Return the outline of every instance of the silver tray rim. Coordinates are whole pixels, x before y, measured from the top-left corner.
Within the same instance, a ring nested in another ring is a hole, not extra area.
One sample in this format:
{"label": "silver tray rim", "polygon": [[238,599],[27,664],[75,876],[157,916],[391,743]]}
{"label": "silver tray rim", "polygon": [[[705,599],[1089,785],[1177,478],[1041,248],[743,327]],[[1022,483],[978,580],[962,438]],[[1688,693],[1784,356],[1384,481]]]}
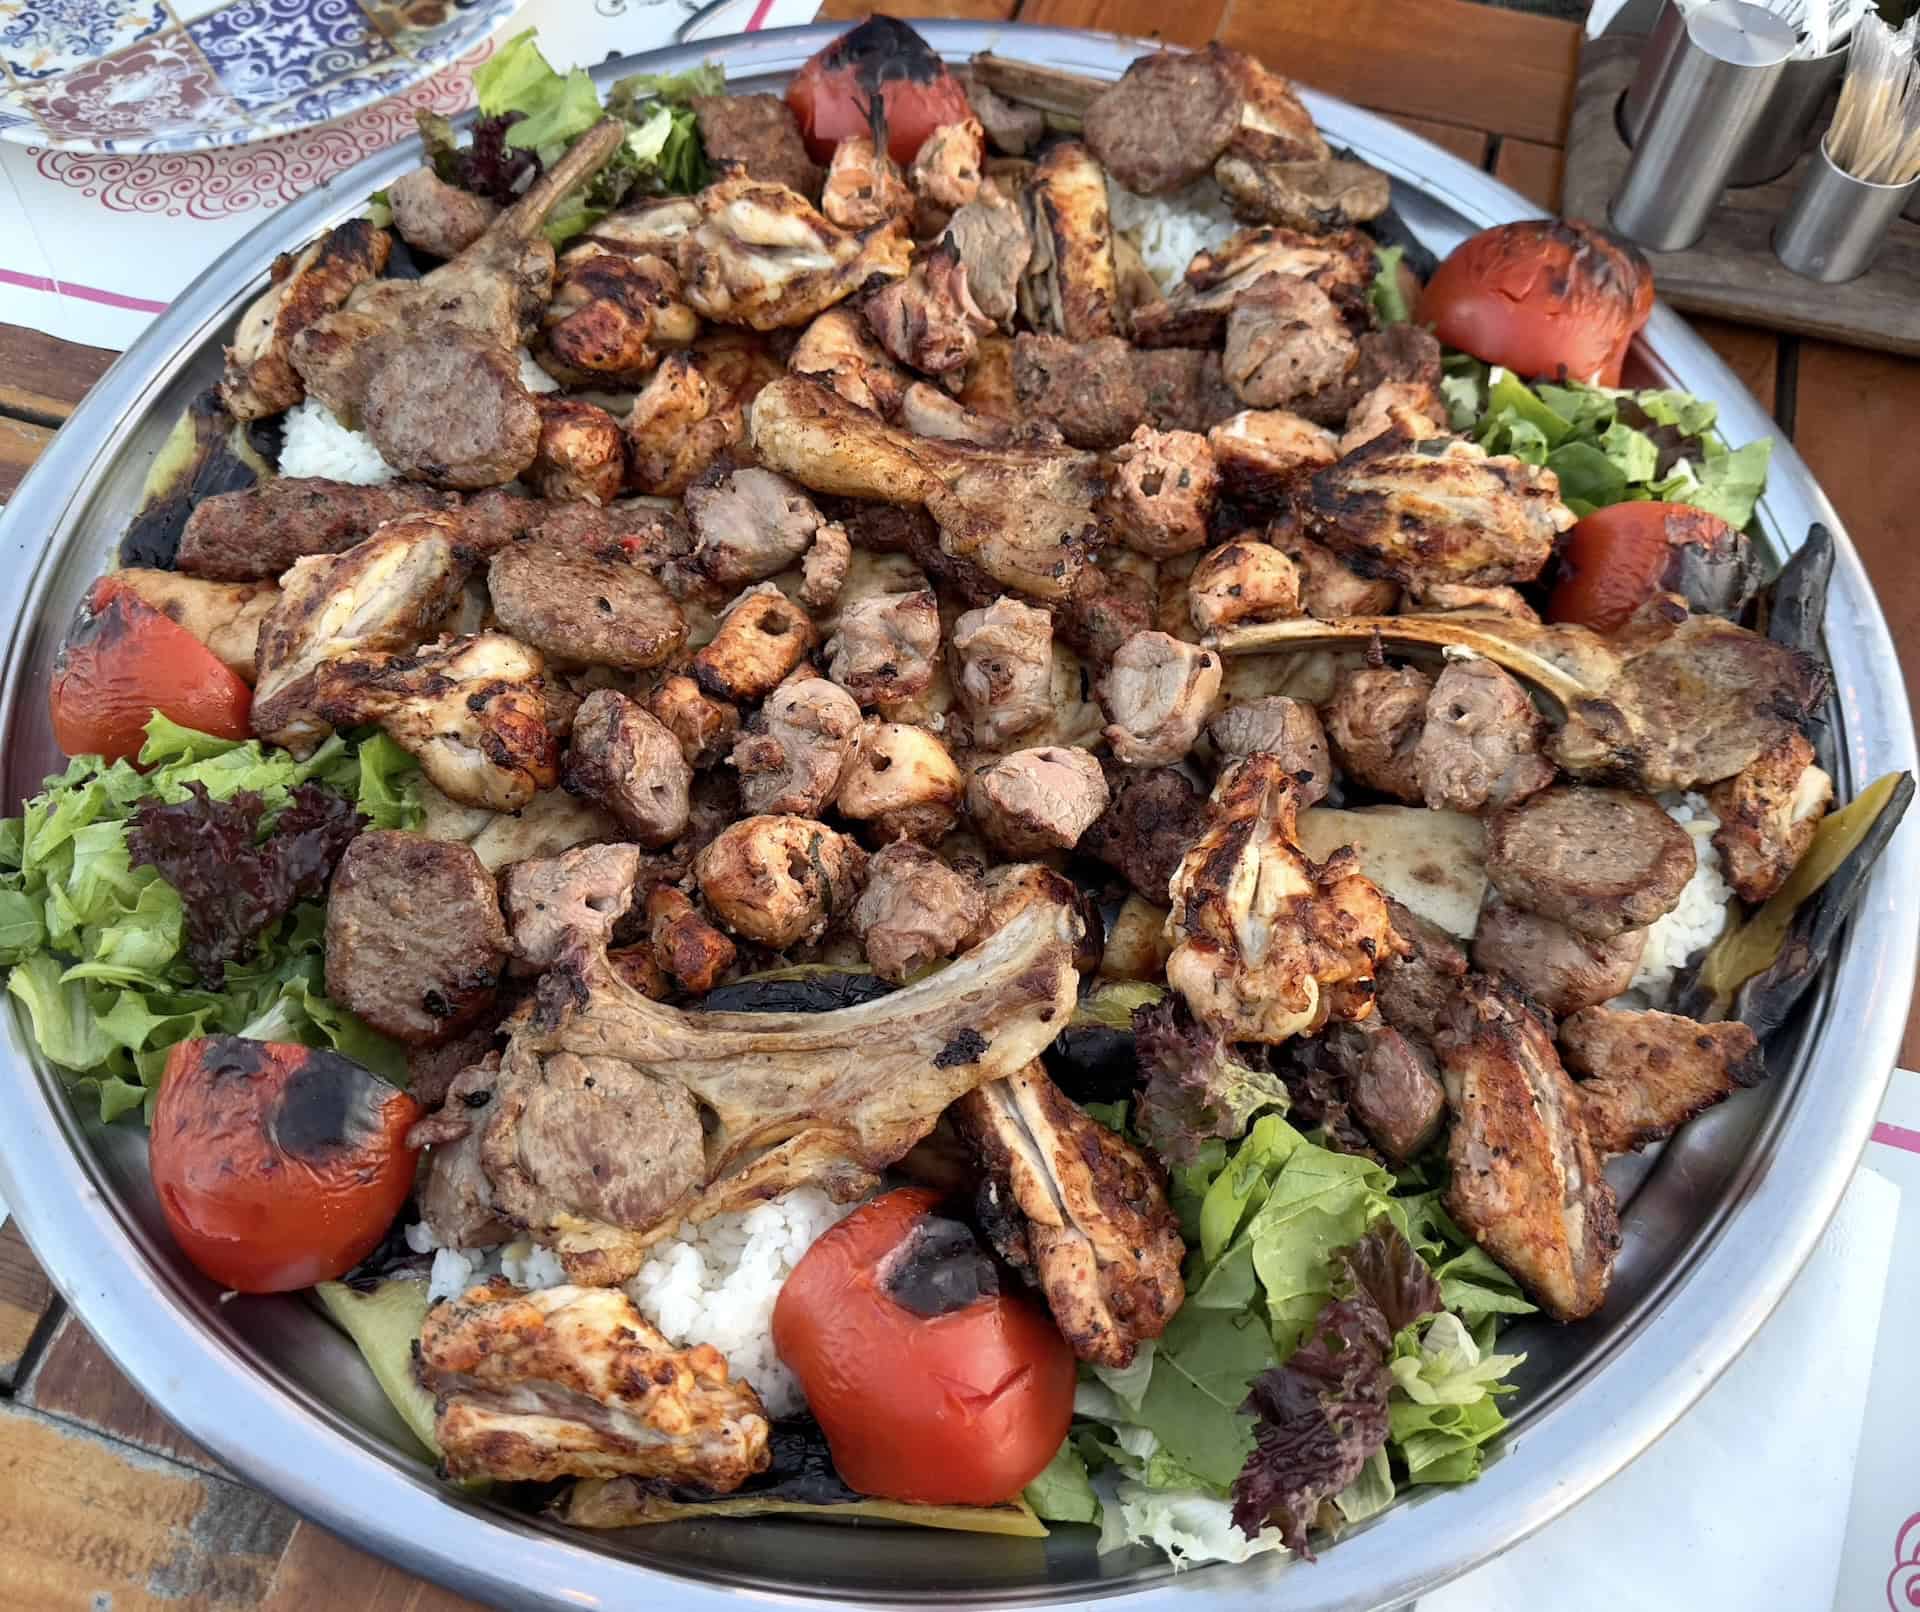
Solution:
{"label": "silver tray rim", "polygon": [[[1301,1612],[1368,1612],[1401,1604],[1512,1547],[1592,1492],[1663,1435],[1732,1362],[1785,1293],[1834,1212],[1866,1144],[1897,1051],[1912,991],[1920,920],[1920,832],[1909,822],[1890,844],[1823,985],[1823,1009],[1751,1154],[1676,1270],[1625,1318],[1572,1381],[1561,1381],[1475,1485],[1397,1508],[1300,1572],[1269,1556],[1237,1569],[1054,1582],[1010,1593],[904,1588],[860,1605],[1057,1605],[1126,1594],[1143,1607],[1269,1605],[1277,1592]],[[55,1074],[30,1052],[11,1013],[0,1077],[10,1116],[0,1147],[0,1196],[14,1207],[56,1286],[113,1358],[166,1415],[236,1472],[305,1516],[402,1566],[493,1604],[559,1609],[627,1605],[650,1595],[695,1612],[751,1596],[780,1604],[822,1604],[809,1586],[666,1573],[592,1549],[590,1538],[474,1505],[278,1373],[218,1322],[218,1308],[155,1255],[91,1150]],[[47,611],[53,558],[83,540],[77,514],[163,388],[222,335],[279,251],[358,211],[365,197],[418,160],[411,141],[369,158],[263,223],[208,269],[104,375],[0,514],[0,605],[9,633],[0,733],[14,733],[23,692],[40,697],[44,670],[22,664],[28,630]],[[1791,551],[1814,520],[1834,531],[1839,553],[1827,625],[1836,683],[1840,784],[1849,795],[1880,772],[1916,768],[1914,730],[1890,633],[1856,550],[1802,460],[1730,369],[1670,308],[1658,305],[1635,350],[1650,375],[1717,400],[1730,441],[1774,435],[1777,455],[1761,519],[1777,549]],[[1328,134],[1475,227],[1542,213],[1517,192],[1383,117],[1309,90],[1306,101]],[[948,60],[991,50],[1112,78],[1150,43],[1097,32],[1004,24],[916,23]],[[718,57],[734,82],[789,73],[845,25],[775,30],[659,50],[594,68],[596,80],[635,70],[673,71]]]}

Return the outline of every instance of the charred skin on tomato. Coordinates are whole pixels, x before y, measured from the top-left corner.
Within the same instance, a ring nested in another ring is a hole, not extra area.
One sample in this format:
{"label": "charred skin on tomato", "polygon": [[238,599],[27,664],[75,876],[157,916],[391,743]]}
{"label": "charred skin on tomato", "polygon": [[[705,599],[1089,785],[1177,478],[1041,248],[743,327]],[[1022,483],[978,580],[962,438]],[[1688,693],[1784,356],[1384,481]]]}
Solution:
{"label": "charred skin on tomato", "polygon": [[1713,514],[1686,504],[1637,501],[1606,506],[1584,517],[1569,533],[1560,552],[1556,583],[1546,612],[1549,622],[1583,625],[1603,634],[1618,631],[1648,599],[1660,592],[1679,593],[1695,612],[1735,616],[1751,595],[1759,577],[1748,538]]}
{"label": "charred skin on tomato", "polygon": [[826,164],[841,140],[884,128],[890,157],[903,168],[909,167],[928,135],[941,126],[962,122],[973,115],[966,93],[931,46],[906,23],[877,14],[839,37],[804,64],[789,85],[786,98],[797,119],[810,156]]}
{"label": "charred skin on tomato", "polygon": [[290,1291],[342,1276],[378,1245],[411,1190],[417,1153],[404,1140],[422,1111],[412,1097],[334,1051],[217,1035],[178,1043],[169,1055],[151,1132],[151,1174],[171,1233],[192,1264],[227,1289],[256,1293]]}

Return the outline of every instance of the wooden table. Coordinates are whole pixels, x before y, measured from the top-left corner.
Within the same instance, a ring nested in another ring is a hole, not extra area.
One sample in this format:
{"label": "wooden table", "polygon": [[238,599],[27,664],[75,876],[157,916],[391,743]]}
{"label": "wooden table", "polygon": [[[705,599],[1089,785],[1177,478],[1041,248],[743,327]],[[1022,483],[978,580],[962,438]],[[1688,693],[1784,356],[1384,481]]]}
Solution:
{"label": "wooden table", "polygon": [[[12,1223],[0,1238],[0,1612],[70,1612],[250,1608],[264,1612],[348,1608],[361,1612],[449,1612],[472,1604],[380,1564],[236,1482],[161,1419],[59,1303]],[[1573,24],[1447,0],[1186,0],[910,0],[896,13],[1001,18],[1147,34],[1194,46],[1218,36],[1311,85],[1382,111],[1552,208],[1579,44]],[[1726,324],[1704,323],[1699,328],[1773,414],[1818,475],[1865,557],[1900,642],[1911,695],[1920,691],[1920,567],[1906,563],[1917,525],[1905,460],[1888,438],[1920,413],[1920,363]],[[0,501],[115,355],[0,326]],[[828,0],[825,16],[863,15],[868,6]],[[1920,1028],[1910,1024],[1903,1061],[1920,1063]]]}

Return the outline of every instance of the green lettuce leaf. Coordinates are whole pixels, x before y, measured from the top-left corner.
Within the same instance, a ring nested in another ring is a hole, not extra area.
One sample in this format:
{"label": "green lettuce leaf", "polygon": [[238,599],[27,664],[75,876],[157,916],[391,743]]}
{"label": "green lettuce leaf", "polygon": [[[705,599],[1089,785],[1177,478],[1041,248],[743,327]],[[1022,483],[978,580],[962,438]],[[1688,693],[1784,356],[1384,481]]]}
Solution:
{"label": "green lettuce leaf", "polygon": [[1369,295],[1378,320],[1382,326],[1410,322],[1413,316],[1400,279],[1399,268],[1405,253],[1404,247],[1375,244],[1374,248],[1377,264]]}
{"label": "green lettuce leaf", "polygon": [[659,101],[675,107],[689,108],[694,97],[725,94],[726,83],[724,69],[718,62],[707,61],[680,74],[633,74],[616,81],[607,94],[608,111],[631,121],[635,119],[635,108],[647,101]]}
{"label": "green lettuce leaf", "polygon": [[1386,1448],[1381,1448],[1369,1456],[1360,1476],[1333,1498],[1333,1502],[1348,1524],[1356,1524],[1384,1510],[1391,1504],[1396,1492],[1391,1471],[1391,1463]]}
{"label": "green lettuce leaf", "polygon": [[1256,1311],[1232,1313],[1187,1305],[1178,1312],[1159,1341],[1152,1373],[1138,1411],[1137,1423],[1152,1432],[1162,1450],[1190,1474],[1224,1493],[1239,1471],[1253,1445],[1250,1419],[1240,1411],[1252,1380],[1275,1362],[1273,1343],[1263,1316]]}
{"label": "green lettuce leaf", "polygon": [[1090,1480],[1085,1462],[1068,1438],[1061,1446],[1049,1463],[1023,1491],[1026,1502],[1042,1520],[1093,1524],[1100,1520],[1101,1506]]}

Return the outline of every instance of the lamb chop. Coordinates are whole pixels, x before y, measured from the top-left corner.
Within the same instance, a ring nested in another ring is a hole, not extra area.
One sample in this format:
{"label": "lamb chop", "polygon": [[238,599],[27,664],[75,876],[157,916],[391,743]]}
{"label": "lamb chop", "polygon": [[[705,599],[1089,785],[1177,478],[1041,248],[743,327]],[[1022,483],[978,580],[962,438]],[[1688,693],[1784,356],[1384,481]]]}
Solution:
{"label": "lamb chop", "polygon": [[492,487],[511,480],[532,463],[539,443],[540,418],[519,376],[515,355],[552,295],[556,260],[542,227],[555,206],[595,173],[625,138],[625,124],[609,118],[580,136],[561,159],[457,258],[415,281],[369,281],[348,298],[345,306],[310,322],[295,339],[289,356],[310,392],[345,420],[363,420],[385,460],[408,478],[454,488]]}

